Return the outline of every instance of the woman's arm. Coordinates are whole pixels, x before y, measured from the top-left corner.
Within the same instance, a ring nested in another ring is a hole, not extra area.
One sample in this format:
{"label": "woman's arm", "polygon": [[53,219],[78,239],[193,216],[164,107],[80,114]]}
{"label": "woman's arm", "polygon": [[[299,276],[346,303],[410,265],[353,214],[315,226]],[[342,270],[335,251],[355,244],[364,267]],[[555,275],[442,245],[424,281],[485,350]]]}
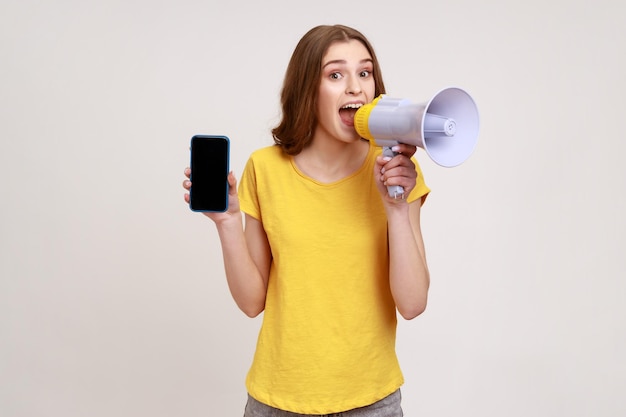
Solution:
{"label": "woman's arm", "polygon": [[250,317],[255,317],[264,310],[269,274],[270,256],[269,244],[262,223],[246,214],[246,222],[245,231],[242,229],[241,217],[238,222],[228,223],[216,223],[222,249],[226,276],[229,288],[233,298],[240,309]]}
{"label": "woman's arm", "polygon": [[[269,245],[262,223],[256,219],[246,215],[246,224],[244,229],[237,192],[237,181],[231,172],[228,177],[229,185],[229,206],[227,211],[223,213],[202,213],[215,222],[221,244],[225,271],[228,285],[234,300],[240,309],[250,317],[255,317],[264,310],[271,257]],[[191,186],[190,180],[184,180],[183,188],[189,190]],[[189,202],[189,194],[185,193],[185,201]],[[185,169],[185,174],[189,179],[189,169]]]}
{"label": "woman's arm", "polygon": [[390,262],[390,288],[399,313],[407,320],[413,319],[422,313],[426,308],[430,277],[426,259],[424,244],[421,232],[420,219],[421,201],[419,200],[411,203],[396,207],[392,210],[388,210],[388,231]]}
{"label": "woman's arm", "polygon": [[402,153],[392,158],[378,157],[375,169],[375,174],[379,180],[378,187],[387,213],[390,266],[389,275],[391,292],[399,312],[405,319],[410,320],[421,314],[426,308],[430,278],[420,224],[421,199],[408,204],[404,199],[395,199],[389,196],[387,190],[386,185],[399,185],[405,188],[405,195],[409,195],[416,184],[417,175],[414,164],[410,159],[417,148],[407,145],[399,145],[397,151]]}

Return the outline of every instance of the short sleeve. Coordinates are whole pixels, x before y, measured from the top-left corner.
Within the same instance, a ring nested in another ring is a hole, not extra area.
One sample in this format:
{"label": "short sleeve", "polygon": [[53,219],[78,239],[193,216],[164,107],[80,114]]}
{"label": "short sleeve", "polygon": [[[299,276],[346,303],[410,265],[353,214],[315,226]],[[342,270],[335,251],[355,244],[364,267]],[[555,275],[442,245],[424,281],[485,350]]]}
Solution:
{"label": "short sleeve", "polygon": [[243,171],[239,187],[238,193],[241,211],[261,221],[261,213],[258,195],[255,166],[253,156],[251,156],[247,162]]}
{"label": "short sleeve", "polygon": [[426,184],[423,176],[421,168],[418,162],[414,156],[412,159],[415,165],[417,174],[416,183],[414,188],[408,196],[407,201],[410,203],[417,200],[421,198],[421,204],[424,204],[428,195],[430,192],[430,190]]}

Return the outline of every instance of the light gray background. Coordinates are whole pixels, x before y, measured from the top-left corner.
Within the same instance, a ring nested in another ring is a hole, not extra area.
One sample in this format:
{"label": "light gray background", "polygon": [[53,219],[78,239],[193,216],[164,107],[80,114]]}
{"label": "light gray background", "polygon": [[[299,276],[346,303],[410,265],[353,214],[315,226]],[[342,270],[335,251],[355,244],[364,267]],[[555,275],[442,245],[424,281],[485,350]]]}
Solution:
{"label": "light gray background", "polygon": [[403,389],[406,416],[618,416],[626,414],[625,255],[624,98],[626,94],[626,19],[620,1],[317,1],[149,1],[145,0],[69,1],[3,0],[0,6],[0,176],[0,413],[3,417],[76,416],[241,416],[245,400],[244,378],[250,363],[261,319],[247,319],[235,306],[225,285],[219,243],[212,222],[186,208],[181,185],[191,135],[198,133],[226,134],[232,138],[232,167],[238,177],[250,152],[271,143],[269,131],[279,115],[278,96],[286,64],[298,39],[315,24],[345,23],[365,32],[378,52],[389,94],[424,102],[443,86],[458,85],[473,94],[481,114],[481,139],[471,159],[455,169],[439,168],[419,149],[418,157],[432,192],[423,210],[423,228],[433,280],[427,313],[413,321],[399,323],[398,350],[407,381]]}

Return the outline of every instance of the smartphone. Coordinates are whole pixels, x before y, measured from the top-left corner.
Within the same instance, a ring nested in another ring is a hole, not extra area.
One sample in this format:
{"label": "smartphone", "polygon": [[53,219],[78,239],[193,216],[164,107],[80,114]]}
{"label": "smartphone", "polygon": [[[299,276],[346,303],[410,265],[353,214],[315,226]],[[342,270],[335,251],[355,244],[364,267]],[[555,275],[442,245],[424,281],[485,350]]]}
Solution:
{"label": "smartphone", "polygon": [[202,212],[225,212],[228,208],[228,198],[229,188],[227,179],[229,171],[229,161],[230,141],[227,136],[215,135],[194,135],[191,140],[190,150],[191,158],[190,165],[191,173],[190,178],[191,182],[189,206],[191,210]]}

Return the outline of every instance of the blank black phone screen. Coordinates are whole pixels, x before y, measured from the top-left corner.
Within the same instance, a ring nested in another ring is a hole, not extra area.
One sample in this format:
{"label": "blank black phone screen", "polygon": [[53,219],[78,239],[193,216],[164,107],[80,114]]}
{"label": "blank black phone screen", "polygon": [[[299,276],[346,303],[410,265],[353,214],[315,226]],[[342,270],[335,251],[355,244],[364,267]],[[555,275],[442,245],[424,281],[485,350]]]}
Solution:
{"label": "blank black phone screen", "polygon": [[217,136],[195,135],[191,141],[191,161],[190,166],[191,170],[190,209],[196,211],[203,211],[222,212],[228,209],[228,185],[227,178],[229,170],[229,139],[224,136]]}

